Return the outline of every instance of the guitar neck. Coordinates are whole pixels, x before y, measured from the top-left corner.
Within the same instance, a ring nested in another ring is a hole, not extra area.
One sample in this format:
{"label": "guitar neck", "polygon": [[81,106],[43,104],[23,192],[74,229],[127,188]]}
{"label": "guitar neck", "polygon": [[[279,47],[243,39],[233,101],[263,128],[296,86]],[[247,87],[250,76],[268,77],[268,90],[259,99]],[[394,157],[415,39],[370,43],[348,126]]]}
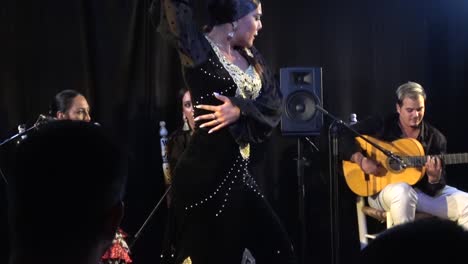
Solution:
{"label": "guitar neck", "polygon": [[[455,154],[448,154],[434,155],[436,156],[443,160],[444,164],[446,165],[455,164],[459,164],[468,163],[468,153],[457,153]],[[422,167],[426,163],[427,157],[428,156],[409,156],[403,158],[406,163],[413,167]]]}

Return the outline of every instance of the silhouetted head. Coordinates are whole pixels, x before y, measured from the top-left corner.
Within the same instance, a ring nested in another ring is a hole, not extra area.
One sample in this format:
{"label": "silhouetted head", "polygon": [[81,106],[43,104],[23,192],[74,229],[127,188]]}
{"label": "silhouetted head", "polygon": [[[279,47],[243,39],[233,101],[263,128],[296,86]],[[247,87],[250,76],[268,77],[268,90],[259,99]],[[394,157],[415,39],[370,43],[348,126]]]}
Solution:
{"label": "silhouetted head", "polygon": [[45,124],[31,134],[17,148],[13,173],[8,192],[10,228],[12,241],[12,255],[18,260],[30,257],[41,258],[49,254],[52,260],[67,256],[73,260],[85,256],[95,256],[99,258],[112,241],[123,214],[122,202],[126,177],[126,171],[121,150],[107,137],[102,128],[91,123],[79,121],[61,120]]}
{"label": "silhouetted head", "polygon": [[358,263],[393,263],[409,263],[410,258],[418,263],[432,264],[433,263],[459,263],[466,259],[466,253],[468,249],[468,232],[455,222],[448,220],[443,220],[436,218],[429,218],[416,221],[393,227],[381,234],[364,249],[361,253],[362,261]]}

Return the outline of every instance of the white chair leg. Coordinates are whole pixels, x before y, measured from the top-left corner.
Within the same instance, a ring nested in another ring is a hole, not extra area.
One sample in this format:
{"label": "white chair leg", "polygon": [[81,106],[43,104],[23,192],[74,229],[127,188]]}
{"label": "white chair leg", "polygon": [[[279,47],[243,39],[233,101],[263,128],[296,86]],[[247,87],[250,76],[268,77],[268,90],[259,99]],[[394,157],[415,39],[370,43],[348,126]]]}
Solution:
{"label": "white chair leg", "polygon": [[357,212],[358,228],[360,244],[361,249],[362,249],[368,245],[367,230],[367,225],[366,216],[363,212],[362,209],[365,204],[364,197],[357,196],[356,201],[356,208]]}
{"label": "white chair leg", "polygon": [[386,225],[387,229],[392,227],[394,223],[393,224],[393,220],[391,216],[390,212],[386,212]]}

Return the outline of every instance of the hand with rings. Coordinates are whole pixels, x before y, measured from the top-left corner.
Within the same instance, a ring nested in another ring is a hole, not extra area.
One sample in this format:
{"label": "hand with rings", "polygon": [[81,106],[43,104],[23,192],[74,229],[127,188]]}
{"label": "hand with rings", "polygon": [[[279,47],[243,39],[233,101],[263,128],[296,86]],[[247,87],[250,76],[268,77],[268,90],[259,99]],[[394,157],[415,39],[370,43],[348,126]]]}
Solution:
{"label": "hand with rings", "polygon": [[239,119],[240,115],[240,110],[237,106],[233,105],[231,101],[228,97],[215,93],[214,92],[214,96],[223,103],[220,105],[196,105],[195,107],[199,109],[203,109],[209,111],[213,113],[197,116],[194,121],[207,120],[199,126],[201,128],[208,127],[212,127],[208,133],[214,132],[235,122]]}
{"label": "hand with rings", "polygon": [[212,119],[217,123],[215,124],[219,124],[219,120],[217,119],[215,114],[213,112],[212,117]]}

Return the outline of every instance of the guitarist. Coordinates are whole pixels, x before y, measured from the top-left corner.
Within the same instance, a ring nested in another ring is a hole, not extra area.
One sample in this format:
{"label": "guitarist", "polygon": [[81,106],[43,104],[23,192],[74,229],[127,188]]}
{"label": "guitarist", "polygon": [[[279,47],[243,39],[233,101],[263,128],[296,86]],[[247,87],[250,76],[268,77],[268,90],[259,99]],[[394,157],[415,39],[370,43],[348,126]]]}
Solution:
{"label": "guitarist", "polygon": [[[374,208],[390,212],[394,224],[400,224],[414,220],[416,211],[430,214],[445,219],[456,221],[463,227],[468,230],[468,194],[446,184],[444,165],[437,156],[428,156],[425,165],[426,173],[416,184],[412,186],[404,182],[393,183],[386,186],[378,193],[368,197],[369,205]],[[445,153],[447,144],[445,136],[438,130],[424,120],[426,94],[422,86],[414,82],[407,82],[398,87],[396,91],[397,100],[396,107],[397,113],[383,118],[374,117],[356,124],[354,128],[361,133],[374,137],[380,140],[390,142],[402,138],[413,138],[418,140],[422,145],[427,155],[436,155]],[[365,156],[354,138],[354,134],[344,134],[342,138],[342,150],[343,158],[358,164],[364,173],[378,175],[384,170],[383,165],[371,158]]]}

